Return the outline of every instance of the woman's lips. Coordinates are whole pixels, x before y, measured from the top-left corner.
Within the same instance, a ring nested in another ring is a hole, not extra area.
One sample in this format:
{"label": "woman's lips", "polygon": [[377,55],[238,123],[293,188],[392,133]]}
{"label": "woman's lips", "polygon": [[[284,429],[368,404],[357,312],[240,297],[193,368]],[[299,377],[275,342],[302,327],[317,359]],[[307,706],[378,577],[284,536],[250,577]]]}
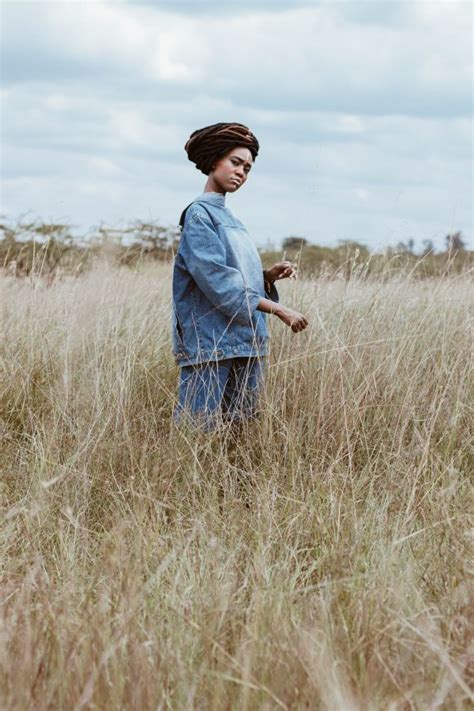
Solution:
{"label": "woman's lips", "polygon": [[234,180],[236,179],[231,179],[231,182],[238,186],[240,185],[240,181]]}

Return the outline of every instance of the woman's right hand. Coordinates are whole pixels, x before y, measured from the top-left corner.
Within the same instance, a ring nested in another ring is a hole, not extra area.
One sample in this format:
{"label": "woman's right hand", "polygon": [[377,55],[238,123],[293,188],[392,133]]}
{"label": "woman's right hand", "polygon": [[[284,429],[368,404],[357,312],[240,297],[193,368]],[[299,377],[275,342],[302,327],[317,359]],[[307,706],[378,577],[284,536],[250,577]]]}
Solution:
{"label": "woman's right hand", "polygon": [[291,328],[294,333],[300,332],[305,329],[308,325],[308,321],[304,315],[296,311],[290,309],[286,307],[280,307],[275,313],[285,324]]}

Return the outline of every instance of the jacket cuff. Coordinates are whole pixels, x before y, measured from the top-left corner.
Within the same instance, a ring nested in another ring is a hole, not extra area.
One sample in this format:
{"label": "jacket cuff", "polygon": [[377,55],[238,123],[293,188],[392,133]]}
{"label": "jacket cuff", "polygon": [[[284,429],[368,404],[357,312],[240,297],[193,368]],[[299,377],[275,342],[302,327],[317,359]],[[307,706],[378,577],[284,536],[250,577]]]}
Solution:
{"label": "jacket cuff", "polygon": [[252,317],[257,308],[259,302],[262,297],[260,293],[255,290],[250,288],[246,288],[244,296],[239,306],[233,315],[233,320],[234,320],[241,325],[247,326],[252,324]]}
{"label": "jacket cuff", "polygon": [[265,293],[267,297],[268,298],[275,302],[279,302],[279,295],[274,282],[267,281],[264,277],[264,283]]}

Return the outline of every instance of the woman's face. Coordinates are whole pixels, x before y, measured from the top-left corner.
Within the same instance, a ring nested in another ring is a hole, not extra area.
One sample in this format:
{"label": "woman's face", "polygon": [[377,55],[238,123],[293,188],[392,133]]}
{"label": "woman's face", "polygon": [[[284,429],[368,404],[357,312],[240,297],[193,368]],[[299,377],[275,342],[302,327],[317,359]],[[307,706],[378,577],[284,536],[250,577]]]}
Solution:
{"label": "woman's face", "polygon": [[218,192],[234,192],[240,188],[245,182],[251,169],[253,162],[252,154],[248,148],[242,147],[236,147],[230,151],[216,162],[209,176]]}

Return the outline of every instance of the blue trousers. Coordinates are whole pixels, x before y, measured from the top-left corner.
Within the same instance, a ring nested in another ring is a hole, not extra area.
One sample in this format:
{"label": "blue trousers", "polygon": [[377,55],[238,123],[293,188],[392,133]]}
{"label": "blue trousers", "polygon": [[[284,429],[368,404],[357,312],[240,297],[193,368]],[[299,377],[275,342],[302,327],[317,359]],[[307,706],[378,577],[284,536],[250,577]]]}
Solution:
{"label": "blue trousers", "polygon": [[178,403],[174,412],[174,420],[178,425],[187,414],[193,423],[201,425],[206,431],[214,429],[220,422],[239,422],[256,418],[259,392],[263,383],[263,359],[256,357],[237,357],[214,362],[206,362],[198,365],[180,366]]}

